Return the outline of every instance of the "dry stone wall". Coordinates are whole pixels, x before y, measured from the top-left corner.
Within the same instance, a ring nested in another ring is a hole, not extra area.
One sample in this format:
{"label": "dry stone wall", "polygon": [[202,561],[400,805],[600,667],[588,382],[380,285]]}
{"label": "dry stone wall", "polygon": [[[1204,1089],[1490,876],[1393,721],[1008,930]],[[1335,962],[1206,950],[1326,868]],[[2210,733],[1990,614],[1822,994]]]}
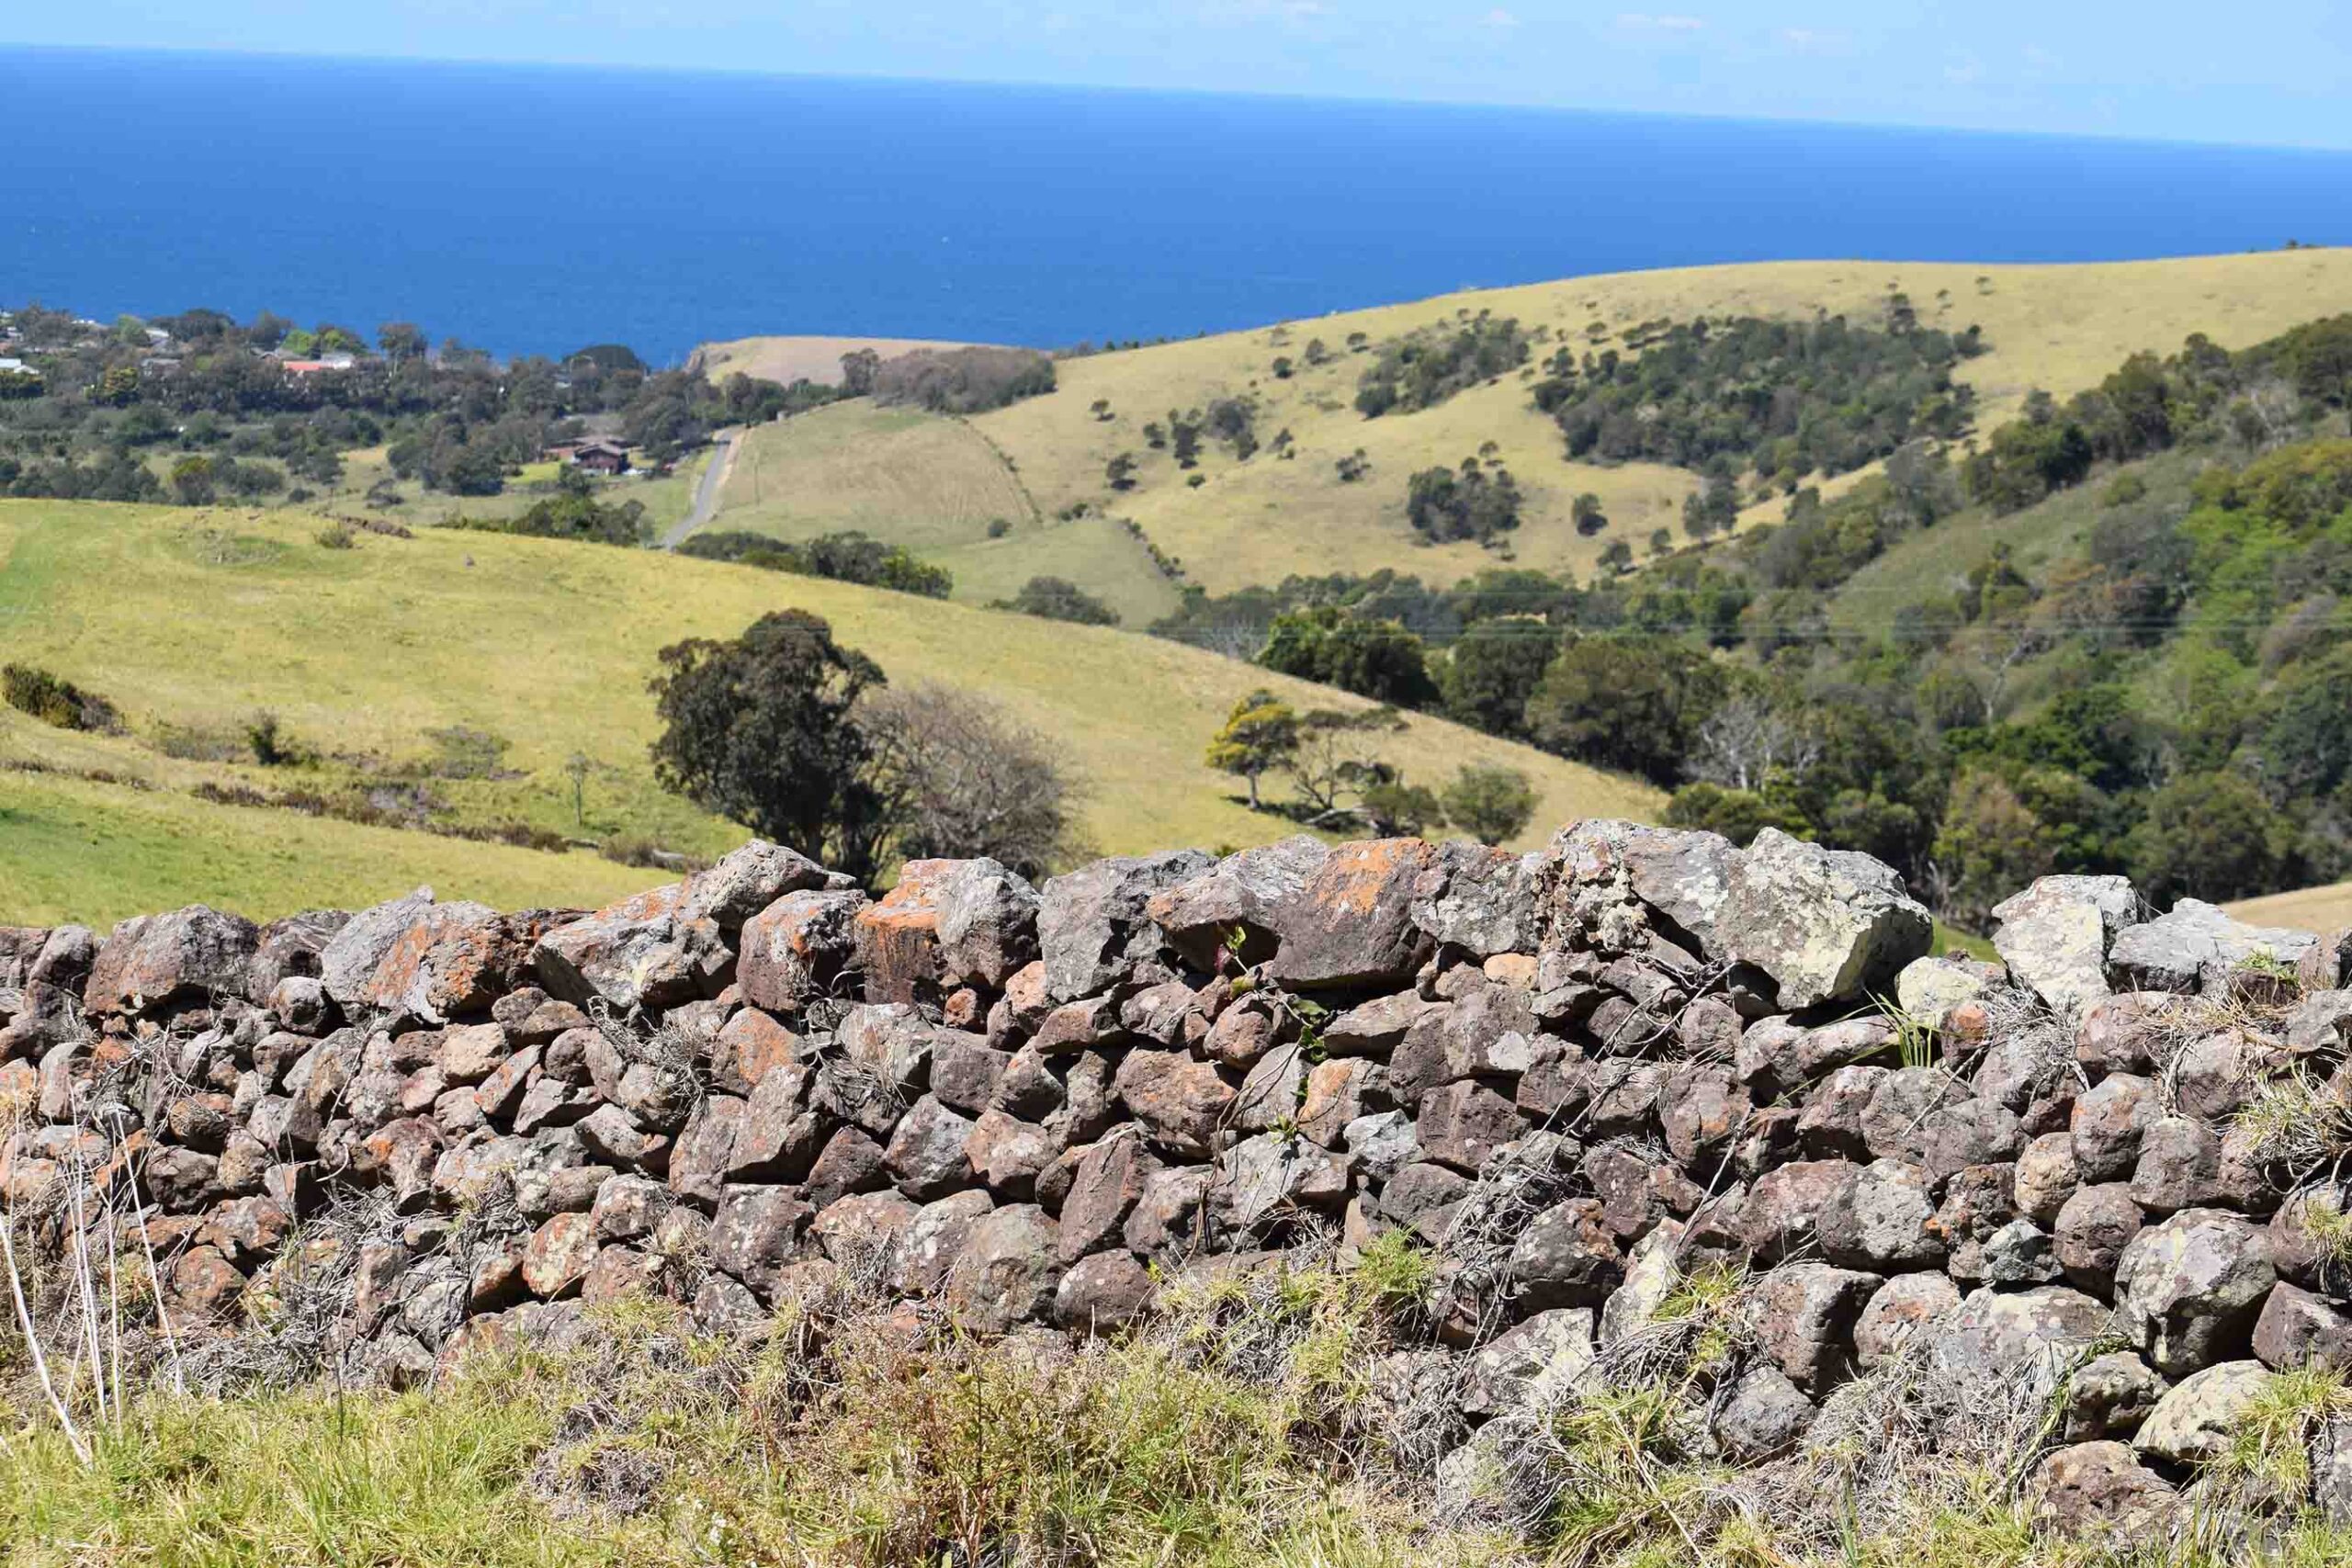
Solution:
{"label": "dry stone wall", "polygon": [[[475,1346],[560,1333],[589,1304],[643,1291],[677,1297],[713,1327],[760,1323],[810,1269],[852,1263],[988,1332],[1033,1322],[1098,1333],[1132,1319],[1184,1270],[1247,1267],[1311,1235],[1359,1248],[1400,1229],[1438,1255],[1434,1339],[1475,1359],[1460,1405],[1472,1427],[1574,1377],[1705,1263],[1749,1272],[1757,1356],[1715,1399],[1715,1438],[1730,1456],[1760,1460],[1793,1447],[1840,1386],[1901,1353],[1958,1375],[2067,1382],[2065,1425],[2035,1484],[2062,1524],[2130,1530],[2169,1506],[2174,1483],[2276,1369],[2352,1357],[2351,1269],[2324,1105],[2344,1102],[2352,938],[2251,929],[2193,901],[2154,919],[2120,878],[2049,877],[1999,908],[1998,964],[1928,956],[1931,921],[1885,865],[1766,831],[1745,852],[1713,835],[1586,820],[1532,855],[1408,840],[1106,859],[1035,887],[990,860],[915,862],[878,901],[791,850],[756,841],[685,881],[594,911],[501,911],[419,893],[373,908],[254,923],[199,906],[92,930],[0,929],[0,1100],[13,1114],[0,1179],[15,1221],[54,1236],[76,1213],[137,1214],[184,1330],[227,1333],[296,1266],[336,1271],[335,1340],[349,1367],[409,1383]],[[2352,1503],[2352,1456],[2315,1482]]]}

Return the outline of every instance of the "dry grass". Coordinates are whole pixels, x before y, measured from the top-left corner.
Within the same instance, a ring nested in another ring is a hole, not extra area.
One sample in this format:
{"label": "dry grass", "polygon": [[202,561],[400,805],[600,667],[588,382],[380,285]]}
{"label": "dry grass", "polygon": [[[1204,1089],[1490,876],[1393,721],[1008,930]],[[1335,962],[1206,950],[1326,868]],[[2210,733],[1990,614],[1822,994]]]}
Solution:
{"label": "dry grass", "polygon": [[803,378],[822,385],[840,385],[842,355],[868,348],[886,359],[919,350],[945,350],[971,346],[964,343],[894,338],[805,335],[750,338],[703,344],[689,362],[717,383],[735,372],[787,385]]}
{"label": "dry grass", "polygon": [[[741,439],[711,528],[748,530],[791,541],[853,528],[902,546],[954,572],[956,600],[981,604],[1011,596],[1034,574],[1059,575],[1088,583],[1137,629],[1177,607],[1178,592],[1131,536],[1105,517],[1063,520],[1041,513],[1005,457],[969,422],[858,400],[753,428]],[[989,529],[999,522],[1008,530],[992,538]]]}
{"label": "dry grass", "polygon": [[2252,898],[2224,906],[2233,917],[2249,923],[2324,933],[2352,926],[2352,881]]}
{"label": "dry grass", "polygon": [[[2137,263],[2030,266],[1839,262],[1757,264],[1603,276],[1451,296],[1062,363],[1057,392],[978,417],[972,423],[1000,445],[1047,516],[1076,502],[1092,502],[1136,521],[1201,583],[1217,592],[1299,573],[1396,569],[1448,582],[1497,558],[1474,545],[1419,546],[1403,520],[1403,486],[1414,469],[1460,460],[1492,440],[1528,494],[1525,523],[1510,546],[1521,564],[1588,572],[1611,538],[1642,546],[1654,527],[1675,526],[1690,476],[1659,467],[1602,468],[1566,463],[1552,423],[1531,408],[1521,378],[1509,376],[1423,413],[1363,421],[1351,405],[1363,359],[1344,350],[1351,332],[1377,340],[1485,309],[1584,344],[1586,325],[1599,320],[1614,334],[1645,319],[1742,313],[1809,316],[1817,309],[1870,319],[1898,287],[1933,325],[1982,325],[1994,348],[1962,372],[1979,392],[1985,428],[2013,414],[2034,386],[2063,394],[2096,383],[2132,351],[2173,349],[2193,331],[2232,346],[2253,343],[2301,321],[2352,308],[2352,251],[2301,251]],[[1261,439],[1290,429],[1300,455],[1285,462],[1264,451],[1244,464],[1211,448],[1200,489],[1187,486],[1166,453],[1147,450],[1141,425],[1219,395],[1257,397]],[[1584,490],[1599,493],[1615,526],[1596,539],[1578,538],[1569,522],[1569,503]],[[1139,488],[1115,497],[1105,489],[1103,465],[1120,451],[1140,457]],[[1370,478],[1342,485],[1333,463],[1361,446],[1373,461]],[[1318,368],[1305,366],[1305,344],[1319,337],[1336,357]],[[1298,366],[1291,379],[1276,379],[1270,367],[1278,354]],[[1114,416],[1098,422],[1090,409],[1102,399]]]}

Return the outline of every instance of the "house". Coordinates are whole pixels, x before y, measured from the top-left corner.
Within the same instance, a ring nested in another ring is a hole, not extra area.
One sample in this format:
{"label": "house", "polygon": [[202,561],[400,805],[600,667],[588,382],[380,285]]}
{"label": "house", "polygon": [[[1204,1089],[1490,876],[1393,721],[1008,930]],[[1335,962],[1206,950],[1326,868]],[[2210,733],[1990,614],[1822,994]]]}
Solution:
{"label": "house", "polygon": [[302,377],[331,371],[346,371],[354,368],[356,361],[353,355],[343,355],[316,359],[288,359],[281,362],[282,368],[288,375]]}
{"label": "house", "polygon": [[575,467],[609,475],[624,474],[630,467],[628,449],[624,443],[606,437],[595,437],[578,442],[569,459]]}

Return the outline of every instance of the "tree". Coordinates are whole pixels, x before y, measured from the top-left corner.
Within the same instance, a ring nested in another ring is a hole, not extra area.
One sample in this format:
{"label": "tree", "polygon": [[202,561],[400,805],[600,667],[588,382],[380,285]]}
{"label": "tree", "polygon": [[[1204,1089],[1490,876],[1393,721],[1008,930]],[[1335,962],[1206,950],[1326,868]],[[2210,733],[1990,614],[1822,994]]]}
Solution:
{"label": "tree", "polygon": [[1519,526],[1521,494],[1509,470],[1498,468],[1489,474],[1475,457],[1464,459],[1458,468],[1432,468],[1414,473],[1408,480],[1407,509],[1409,525],[1427,540],[1439,543],[1467,539],[1490,544],[1496,536]]}
{"label": "tree", "polygon": [[563,763],[563,772],[570,784],[574,809],[576,829],[584,829],[584,794],[586,782],[595,768],[595,762],[583,751],[574,750]]}
{"label": "tree", "polygon": [[1494,735],[1513,736],[1523,734],[1525,705],[1559,647],[1557,635],[1541,621],[1510,618],[1476,621],[1455,641],[1440,669],[1439,681],[1446,714],[1454,720]]}
{"label": "tree", "polygon": [[1351,815],[1340,804],[1341,795],[1396,779],[1394,773],[1377,757],[1378,738],[1404,730],[1406,722],[1395,707],[1385,705],[1352,713],[1328,709],[1308,710],[1299,720],[1298,742],[1286,764],[1312,823],[1326,824]]}
{"label": "tree", "polygon": [[179,459],[172,468],[170,479],[175,498],[183,504],[198,505],[209,503],[214,498],[213,464],[211,459],[199,454]]}
{"label": "tree", "polygon": [[1260,781],[1263,774],[1290,761],[1300,743],[1300,721],[1295,710],[1262,687],[1238,700],[1222,729],[1211,739],[1204,759],[1209,766],[1247,780],[1250,808],[1261,809]]}
{"label": "tree", "polygon": [[1331,685],[1385,703],[1421,707],[1435,702],[1439,691],[1428,672],[1422,639],[1395,620],[1367,617],[1330,604],[1283,613],[1274,618],[1256,661],[1263,668]]}
{"label": "tree", "polygon": [[2297,795],[2320,795],[2335,790],[2352,773],[2352,648],[2338,648],[2321,659],[2296,666],[2279,684],[2273,715],[2262,737],[2267,774]]}
{"label": "tree", "polygon": [[1532,819],[1538,799],[1525,773],[1505,766],[1464,763],[1441,799],[1444,813],[1453,823],[1490,846],[1517,836]]}
{"label": "tree", "polygon": [[1032,577],[1011,601],[996,601],[992,607],[1069,623],[1100,626],[1115,626],[1121,618],[1116,611],[1066,579],[1046,575]]}
{"label": "tree", "polygon": [[430,339],[416,323],[405,321],[389,321],[379,326],[377,335],[379,347],[386,359],[397,364],[424,357]]}
{"label": "tree", "polygon": [[2145,895],[2162,906],[2188,894],[2217,903],[2278,890],[2290,863],[2294,825],[2272,806],[2252,784],[2232,772],[2211,772],[2177,777],[2150,796],[2145,817],[2131,837],[2131,863],[2133,878]]}
{"label": "tree", "polygon": [[1589,537],[1604,530],[1611,525],[1599,496],[1591,491],[1577,495],[1572,504],[1571,517],[1577,535]]}
{"label": "tree", "polygon": [[875,389],[876,374],[881,363],[880,355],[871,348],[861,348],[841,355],[842,375],[842,392],[851,397],[869,396]]}
{"label": "tree", "polygon": [[1938,900],[1944,913],[1965,925],[1983,927],[1994,904],[2054,870],[2058,863],[2057,836],[2002,775],[1989,769],[1963,768],[1953,784],[1931,852],[1942,895]]}
{"label": "tree", "polygon": [[1729,471],[1718,467],[1707,479],[1702,489],[1686,497],[1681,513],[1684,530],[1693,540],[1702,540],[1718,532],[1727,532],[1736,525],[1738,507],[1736,486]]}
{"label": "tree", "polygon": [[1046,738],[1021,725],[998,705],[978,695],[933,684],[871,691],[864,697],[855,716],[874,747],[868,776],[881,798],[894,855],[901,859],[989,857],[1033,880],[1041,880],[1086,854],[1073,818],[1079,787]]}
{"label": "tree", "polygon": [[1570,634],[1527,704],[1527,727],[1537,744],[1558,754],[1640,773],[1662,785],[1674,784],[1696,733],[1722,698],[1723,676],[1704,656],[1666,638],[1642,636],[1594,637]]}
{"label": "tree", "polygon": [[866,778],[874,745],[853,716],[862,695],[886,683],[882,671],[868,656],[837,645],[824,619],[797,608],[765,615],[730,642],[695,637],[661,650],[662,672],[650,682],[663,729],[650,749],[659,780],[705,807],[860,877],[871,876],[889,826],[885,798]]}
{"label": "tree", "polygon": [[1135,472],[1137,461],[1133,454],[1124,452],[1114,456],[1106,466],[1105,476],[1110,488],[1116,491],[1125,491],[1133,489],[1136,484]]}
{"label": "tree", "polygon": [[1377,838],[1412,837],[1442,828],[1447,820],[1439,799],[1426,787],[1408,784],[1391,770],[1382,768],[1358,789],[1358,811],[1368,831]]}

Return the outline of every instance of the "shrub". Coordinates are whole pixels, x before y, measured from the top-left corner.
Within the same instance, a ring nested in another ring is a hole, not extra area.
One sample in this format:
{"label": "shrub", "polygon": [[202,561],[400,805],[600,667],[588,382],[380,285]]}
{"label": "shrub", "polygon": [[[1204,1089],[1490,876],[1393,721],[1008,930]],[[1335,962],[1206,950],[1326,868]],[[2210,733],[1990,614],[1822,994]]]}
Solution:
{"label": "shrub", "polygon": [[1475,458],[1464,458],[1458,470],[1439,467],[1414,473],[1408,482],[1407,508],[1409,524],[1423,538],[1435,543],[1472,540],[1489,545],[1498,535],[1519,527],[1521,495],[1509,470],[1498,467],[1490,472]]}
{"label": "shrub", "polygon": [[1524,772],[1505,766],[1465,763],[1440,799],[1445,816],[1452,823],[1490,846],[1518,835],[1531,821],[1538,800],[1532,784]]}
{"label": "shrub", "polygon": [[[901,547],[888,547],[857,530],[829,534],[803,542],[790,543],[740,530],[723,530],[693,535],[678,547],[682,554],[944,599],[953,592],[953,576],[946,569],[923,562]],[[992,523],[990,537],[1001,536]]]}
{"label": "shrub", "polygon": [[1087,856],[1074,819],[1079,784],[1046,737],[1023,727],[996,704],[973,694],[926,684],[869,692],[858,709],[857,721],[874,745],[872,777],[895,827],[890,848],[899,859],[989,856],[1037,881]]}
{"label": "shrub", "polygon": [[920,350],[879,363],[872,371],[872,394],[880,404],[913,403],[934,412],[973,414],[1005,406],[1022,399],[1054,391],[1057,382],[1052,356],[1034,350],[983,346],[944,351]]}
{"label": "shrub", "polygon": [[1043,574],[1030,579],[1012,600],[994,602],[993,607],[1050,619],[1085,625],[1114,626],[1121,619],[1116,611],[1066,579]]}
{"label": "shrub", "polygon": [[0,668],[0,694],[9,705],[48,725],[67,729],[109,733],[119,733],[122,727],[119,713],[111,703],[38,667],[12,663]]}
{"label": "shrub", "polygon": [[348,550],[356,547],[356,532],[349,525],[338,522],[322,528],[314,536],[316,542],[322,547],[334,550]]}
{"label": "shrub", "polygon": [[424,731],[434,750],[430,769],[436,776],[447,779],[484,779],[497,776],[511,742],[492,733],[461,724]]}
{"label": "shrub", "polygon": [[1355,407],[1369,419],[1392,412],[1410,412],[1442,404],[1461,390],[1525,364],[1529,354],[1529,339],[1514,318],[1479,317],[1466,325],[1438,325],[1417,330],[1384,345],[1378,357],[1361,377]]}

